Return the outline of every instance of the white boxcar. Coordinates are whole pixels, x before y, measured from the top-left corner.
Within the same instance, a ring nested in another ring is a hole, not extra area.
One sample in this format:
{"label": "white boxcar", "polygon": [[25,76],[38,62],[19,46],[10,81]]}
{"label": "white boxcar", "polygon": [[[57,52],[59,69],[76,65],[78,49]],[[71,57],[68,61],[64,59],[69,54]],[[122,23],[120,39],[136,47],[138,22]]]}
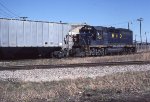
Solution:
{"label": "white boxcar", "polygon": [[10,57],[15,57],[20,55],[24,55],[25,56],[29,55],[29,56],[34,54],[39,56],[41,55],[46,56],[44,55],[49,55],[55,51],[62,50],[68,46],[68,45],[65,44],[65,40],[68,34],[69,36],[69,31],[71,31],[72,27],[72,25],[71,24],[63,23],[42,22],[40,21],[33,21],[9,19],[2,19],[1,17],[0,22],[0,58],[7,57],[5,58],[12,56]]}
{"label": "white boxcar", "polygon": [[32,21],[15,20],[11,19],[0,19],[0,47],[63,47],[64,45],[64,39],[71,29],[71,25],[66,23],[56,23]]}

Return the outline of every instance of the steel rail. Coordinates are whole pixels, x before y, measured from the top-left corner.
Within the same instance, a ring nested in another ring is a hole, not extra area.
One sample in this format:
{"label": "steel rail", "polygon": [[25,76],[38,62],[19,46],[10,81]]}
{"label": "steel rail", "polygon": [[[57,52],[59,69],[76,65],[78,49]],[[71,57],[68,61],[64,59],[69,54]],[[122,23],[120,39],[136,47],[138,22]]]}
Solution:
{"label": "steel rail", "polygon": [[22,70],[26,70],[41,69],[48,69],[63,68],[69,68],[84,67],[88,67],[86,68],[90,67],[103,66],[117,66],[132,65],[143,65],[150,64],[150,61],[129,61],[125,62],[107,62],[93,63],[86,63],[72,64],[62,64],[58,65],[60,64],[56,65],[34,65],[20,66],[9,66],[3,67],[5,66],[0,66],[0,71],[11,70],[11,71]]}

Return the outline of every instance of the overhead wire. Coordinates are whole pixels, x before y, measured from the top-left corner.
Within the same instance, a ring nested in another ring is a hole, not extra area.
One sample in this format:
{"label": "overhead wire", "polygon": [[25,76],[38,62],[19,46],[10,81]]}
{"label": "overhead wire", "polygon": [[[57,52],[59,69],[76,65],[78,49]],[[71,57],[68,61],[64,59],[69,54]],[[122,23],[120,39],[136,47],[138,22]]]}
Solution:
{"label": "overhead wire", "polygon": [[[7,0],[3,1],[5,0],[0,0],[4,6],[5,4],[6,8],[8,4],[6,1]],[[15,15],[19,16],[16,11],[12,8],[11,7],[11,13],[12,11]],[[10,11],[10,8],[8,8],[9,9]]]}
{"label": "overhead wire", "polygon": [[4,15],[2,16],[10,18],[15,17],[11,15],[4,10],[2,9],[0,9],[0,15]]}
{"label": "overhead wire", "polygon": [[0,13],[0,18],[5,18],[3,17],[7,18],[10,18],[10,16],[1,12]]}
{"label": "overhead wire", "polygon": [[12,17],[20,18],[20,16],[15,13],[7,7],[3,4],[5,3],[1,3],[4,1],[0,0],[1,1],[0,4],[0,6],[4,9],[0,9],[5,15],[8,15]]}
{"label": "overhead wire", "polygon": [[115,26],[119,25],[131,23],[132,25],[134,21],[135,22],[138,20],[134,19],[132,20],[126,21],[118,23],[111,24],[105,25],[108,26]]}

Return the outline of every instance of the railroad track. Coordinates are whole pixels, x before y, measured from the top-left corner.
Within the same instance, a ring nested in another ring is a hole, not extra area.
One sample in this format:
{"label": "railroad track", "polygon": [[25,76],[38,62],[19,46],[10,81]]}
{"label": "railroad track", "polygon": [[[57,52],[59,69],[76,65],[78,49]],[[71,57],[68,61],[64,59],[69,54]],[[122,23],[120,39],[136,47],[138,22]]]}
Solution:
{"label": "railroad track", "polygon": [[[12,59],[4,60],[0,59],[0,62],[5,62],[3,63],[7,62],[5,63],[17,62],[21,62],[19,61],[24,62],[28,62],[36,60],[44,60],[41,58],[29,58],[31,59],[25,58],[27,59],[20,59],[10,60]],[[145,53],[150,53],[150,50],[146,51],[142,51],[132,54],[127,54],[128,55],[133,55]],[[101,57],[114,56],[126,56],[126,54],[125,54],[116,55],[118,54],[114,55],[109,55],[103,56]],[[60,59],[54,58],[43,58],[46,59],[58,60]],[[67,57],[70,59],[75,58],[75,57]],[[79,58],[81,57],[76,57],[78,58]],[[87,58],[89,57],[84,57]]]}
{"label": "railroad track", "polygon": [[123,65],[121,66],[126,65],[139,65],[150,64],[150,61],[130,61],[128,62],[108,62],[94,63],[86,63],[72,64],[68,64],[54,65],[34,65],[20,66],[8,66],[6,67],[0,66],[0,71],[9,70],[15,71],[16,70],[25,70],[40,69],[47,69],[62,68],[68,68],[83,67],[89,67],[104,66],[118,66]]}

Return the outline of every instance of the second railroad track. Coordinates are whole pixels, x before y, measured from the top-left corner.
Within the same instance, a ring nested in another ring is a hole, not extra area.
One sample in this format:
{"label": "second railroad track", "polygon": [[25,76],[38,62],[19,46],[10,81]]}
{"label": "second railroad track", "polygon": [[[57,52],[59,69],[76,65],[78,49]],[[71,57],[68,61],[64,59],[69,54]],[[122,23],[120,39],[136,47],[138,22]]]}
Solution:
{"label": "second railroad track", "polygon": [[86,68],[90,67],[103,66],[118,66],[123,65],[121,66],[126,65],[139,65],[150,64],[150,61],[127,61],[125,62],[107,62],[93,63],[86,63],[72,64],[65,64],[51,65],[34,65],[20,66],[0,66],[0,71],[9,70],[15,71],[16,70],[25,70],[40,69],[47,69],[62,68],[69,68],[84,67],[88,67]]}

